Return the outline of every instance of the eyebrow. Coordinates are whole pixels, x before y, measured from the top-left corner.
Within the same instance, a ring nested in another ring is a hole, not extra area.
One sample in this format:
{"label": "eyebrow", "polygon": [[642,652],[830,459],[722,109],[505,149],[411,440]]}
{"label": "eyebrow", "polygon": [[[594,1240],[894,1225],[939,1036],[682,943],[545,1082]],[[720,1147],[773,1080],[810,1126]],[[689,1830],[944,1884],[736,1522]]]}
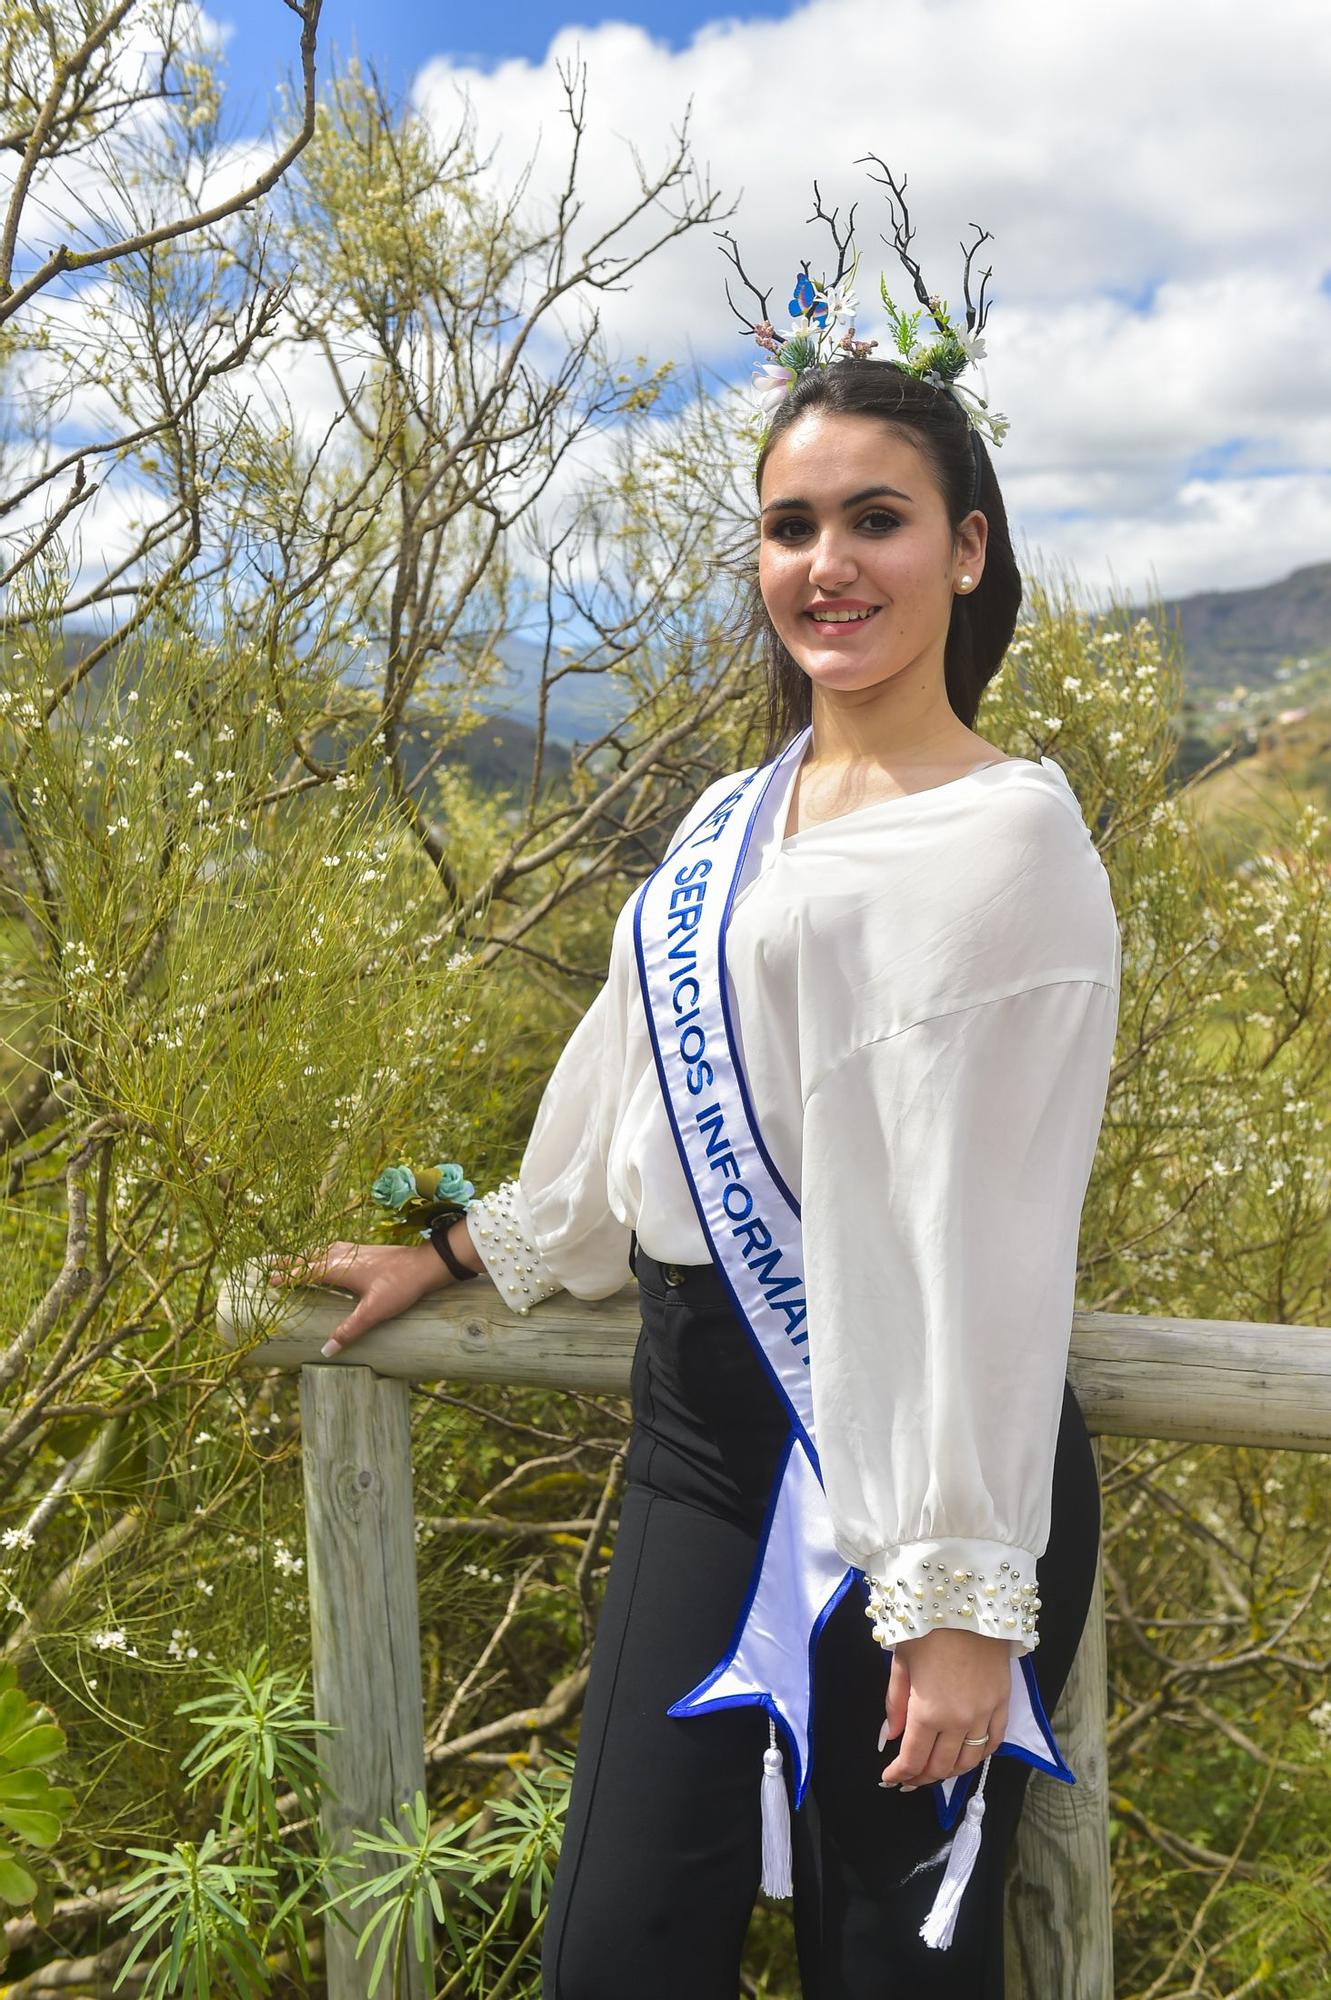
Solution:
{"label": "eyebrow", "polygon": [[[842,503],[843,509],[848,509],[871,497],[889,496],[910,502],[912,496],[886,485],[875,485],[847,497]],[[794,508],[802,508],[813,512],[812,503],[800,498],[773,500],[761,510],[764,515],[773,511]]]}

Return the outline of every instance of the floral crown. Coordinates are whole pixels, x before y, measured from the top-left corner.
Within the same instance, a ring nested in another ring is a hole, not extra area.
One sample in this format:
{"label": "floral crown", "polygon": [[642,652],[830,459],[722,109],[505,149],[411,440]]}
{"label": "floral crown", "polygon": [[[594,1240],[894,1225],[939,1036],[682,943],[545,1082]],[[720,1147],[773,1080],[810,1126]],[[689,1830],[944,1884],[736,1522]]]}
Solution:
{"label": "floral crown", "polygon": [[[767,313],[768,292],[759,291],[744,272],[733,237],[726,231],[715,232],[730,246],[727,252],[746,286],[758,301],[761,317],[753,322],[743,318],[726,288],[728,303],[768,358],[753,370],[753,393],[760,411],[769,421],[799,376],[810,368],[867,357],[879,343],[855,338],[856,295],[853,288],[859,257],[849,251],[854,222],[853,205],[844,235],[838,234],[836,212],[826,215],[815,181],[815,218],[828,221],[838,255],[833,279],[815,283],[804,260],[788,307],[792,323],[779,334]],[[981,231],[965,255],[966,330],[954,326],[946,301],[928,291],[918,264],[908,252],[912,234],[904,197],[905,177],[899,188],[884,165],[894,228],[894,247],[912,277],[920,309],[910,314],[897,307],[882,276],[878,285],[899,353],[891,365],[953,395],[975,433],[983,433],[998,446],[1010,427],[1006,418],[989,410],[987,397],[959,384],[956,378],[985,355],[982,333],[989,309],[983,292],[992,270],[983,272],[978,305],[970,297],[971,259],[990,233]],[[936,336],[919,341],[918,330],[925,309],[933,320]],[[901,221],[897,219],[895,202],[901,202]],[[977,485],[980,453],[976,444]],[[862,157],[884,164],[871,154]]]}

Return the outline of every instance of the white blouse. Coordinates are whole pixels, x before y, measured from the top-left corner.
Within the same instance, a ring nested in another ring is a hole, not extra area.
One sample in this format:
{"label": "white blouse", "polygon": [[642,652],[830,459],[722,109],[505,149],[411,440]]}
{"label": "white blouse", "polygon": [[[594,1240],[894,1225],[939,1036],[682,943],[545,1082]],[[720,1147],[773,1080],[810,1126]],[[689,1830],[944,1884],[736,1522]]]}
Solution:
{"label": "white blouse", "polygon": [[[732,1011],[755,1112],[774,1164],[800,1202],[815,1435],[839,1552],[871,1581],[876,1635],[887,1648],[932,1623],[983,1631],[1029,1653],[1038,1642],[1035,1560],[1048,1546],[1052,1477],[1073,1311],[1080,1215],[1101,1127],[1117,1025],[1122,955],[1108,878],[1065,773],[1047,757],[990,762],[926,791],[873,803],[783,838],[796,767],[767,789],[737,886],[726,939]],[[489,1275],[519,1311],[560,1288],[592,1300],[627,1285],[630,1230],[654,1259],[686,1265],[711,1261],[661,1100],[632,945],[633,892],[617,917],[607,979],[560,1055],[539,1107],[516,1180],[468,1206],[468,1226]],[[672,847],[735,782],[729,773],[710,786],[681,824]]]}

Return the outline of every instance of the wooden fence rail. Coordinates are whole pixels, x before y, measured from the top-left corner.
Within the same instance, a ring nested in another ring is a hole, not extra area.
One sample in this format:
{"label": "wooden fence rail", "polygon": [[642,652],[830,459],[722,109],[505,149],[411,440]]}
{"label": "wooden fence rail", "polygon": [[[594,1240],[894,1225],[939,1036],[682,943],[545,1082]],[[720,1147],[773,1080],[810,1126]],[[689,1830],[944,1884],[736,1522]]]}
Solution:
{"label": "wooden fence rail", "polygon": [[[375,1830],[426,1784],[408,1408],[411,1383],[449,1380],[626,1393],[640,1323],[636,1285],[593,1303],[558,1292],[524,1317],[509,1311],[488,1279],[438,1293],[360,1339],[339,1358],[324,1361],[318,1350],[347,1309],[347,1295],[318,1289],[274,1293],[255,1264],[219,1294],[218,1327],[227,1344],[250,1346],[246,1366],[299,1371],[314,1691],[317,1714],[337,1728],[322,1744],[333,1795],[324,1805],[324,1828],[335,1850],[347,1847],[352,1827]],[[1074,1316],[1068,1372],[1093,1439],[1105,1434],[1331,1452],[1331,1328],[1079,1313]],[[1100,1564],[1079,1655],[1051,1722],[1078,1783],[1032,1782],[1021,1821],[1008,1902],[1009,2000],[1112,2000],[1104,1603]],[[355,1940],[373,1911],[362,1906],[348,1929],[328,1924],[326,1957],[329,2000],[365,2000],[371,1954],[355,1962]],[[412,1964],[403,2000],[430,2000],[432,1982]]]}

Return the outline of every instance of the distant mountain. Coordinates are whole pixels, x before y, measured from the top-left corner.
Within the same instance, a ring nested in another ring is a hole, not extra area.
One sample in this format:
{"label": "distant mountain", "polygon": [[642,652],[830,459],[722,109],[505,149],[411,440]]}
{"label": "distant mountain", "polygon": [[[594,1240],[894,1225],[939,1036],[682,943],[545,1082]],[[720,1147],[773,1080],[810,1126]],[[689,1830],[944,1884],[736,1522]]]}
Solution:
{"label": "distant mountain", "polygon": [[[535,731],[527,724],[507,715],[489,717],[445,752],[441,762],[464,766],[482,793],[510,789],[525,798],[533,766]],[[433,748],[429,731],[419,724],[404,731],[401,759],[405,782],[411,787]],[[547,733],[542,756],[542,796],[547,796],[567,774],[571,755],[567,746]]]}
{"label": "distant mountain", "polygon": [[[534,715],[539,677],[539,649],[527,646],[514,661],[511,685],[488,695],[481,705],[487,710],[484,719],[443,753],[442,762],[465,768],[482,793],[508,790],[525,799],[530,782],[535,745]],[[562,787],[570,765],[570,740],[577,735],[584,743],[600,733],[605,724],[597,719],[595,694],[603,676],[570,677],[580,696],[549,703],[540,796],[545,799]],[[435,750],[434,734],[428,722],[415,721],[405,728],[400,752],[404,778],[411,787]],[[104,695],[109,668],[105,662],[84,680],[74,698],[74,711],[86,726],[96,715]],[[73,666],[97,643],[98,633],[69,627],[64,634],[63,660],[51,666],[52,681]],[[333,737],[318,731],[311,747],[320,758],[333,760],[339,752]],[[15,830],[6,800],[0,797],[0,841],[13,841]]]}
{"label": "distant mountain", "polygon": [[[1206,591],[1163,603],[1167,629],[1177,628],[1181,634],[1187,687],[1201,695],[1233,692],[1236,687],[1261,688],[1275,685],[1282,667],[1331,665],[1331,561],[1304,567],[1267,586],[1226,591]],[[1131,616],[1154,616],[1138,607]]]}
{"label": "distant mountain", "polygon": [[[547,736],[564,743],[587,742],[601,735],[610,722],[625,713],[629,703],[612,667],[602,671],[567,675],[551,688],[547,705]],[[539,693],[543,648],[517,637],[506,639],[499,649],[507,671],[502,683],[479,698],[488,712],[534,723]]]}

